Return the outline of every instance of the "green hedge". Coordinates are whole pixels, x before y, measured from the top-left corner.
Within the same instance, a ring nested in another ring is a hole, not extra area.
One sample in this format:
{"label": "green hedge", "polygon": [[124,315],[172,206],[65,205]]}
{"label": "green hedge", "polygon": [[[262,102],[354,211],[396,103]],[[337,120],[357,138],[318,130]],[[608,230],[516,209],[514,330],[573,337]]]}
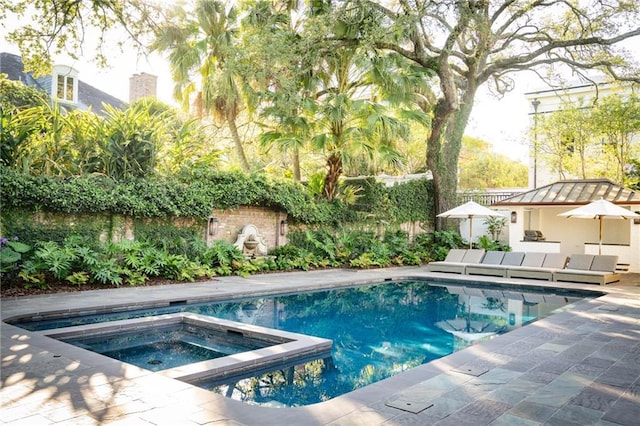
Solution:
{"label": "green hedge", "polygon": [[433,200],[433,184],[432,180],[420,179],[422,180],[414,180],[388,188],[389,203],[393,216],[397,221],[402,222],[425,221],[430,223],[433,219],[435,206]]}
{"label": "green hedge", "polygon": [[117,182],[102,176],[85,176],[70,178],[60,178],[24,175],[0,165],[0,199],[4,220],[8,211],[51,212],[69,214],[113,214],[139,218],[161,218],[170,217],[207,218],[214,209],[227,209],[242,206],[262,206],[286,211],[292,222],[304,224],[334,224],[371,219],[398,222],[428,220],[432,206],[430,181],[418,180],[388,188],[372,179],[360,181],[350,181],[349,185],[355,185],[364,187],[355,206],[344,206],[340,201],[330,202],[314,199],[302,185],[289,181],[269,179],[261,175],[249,175],[237,172],[220,172],[209,169],[197,169],[169,178],[158,177]]}
{"label": "green hedge", "polygon": [[87,245],[99,246],[101,233],[110,228],[110,218],[106,215],[98,215],[90,214],[69,216],[62,223],[60,215],[42,213],[37,214],[27,209],[9,209],[3,208],[1,213],[2,225],[1,235],[11,237],[18,236],[21,242],[34,246],[38,241],[50,241],[61,243],[71,234],[77,235],[84,240]]}
{"label": "green hedge", "polygon": [[363,189],[358,193],[359,197],[352,209],[382,219],[399,223],[419,221],[431,222],[434,208],[432,195],[433,191],[432,181],[424,179],[413,180],[387,187],[382,183],[373,178],[348,180],[348,185]]}
{"label": "green hedge", "polygon": [[207,218],[214,209],[226,209],[241,206],[265,206],[287,211],[291,218],[302,223],[327,223],[333,221],[341,206],[313,200],[301,185],[286,181],[271,181],[262,176],[198,170],[171,178],[160,178],[138,179],[119,182],[100,176],[86,176],[71,178],[36,177],[18,173],[12,169],[0,166],[0,199],[3,209],[21,209],[35,211],[46,211],[71,214],[92,213],[104,213],[119,214],[136,218],[149,217],[186,217]]}

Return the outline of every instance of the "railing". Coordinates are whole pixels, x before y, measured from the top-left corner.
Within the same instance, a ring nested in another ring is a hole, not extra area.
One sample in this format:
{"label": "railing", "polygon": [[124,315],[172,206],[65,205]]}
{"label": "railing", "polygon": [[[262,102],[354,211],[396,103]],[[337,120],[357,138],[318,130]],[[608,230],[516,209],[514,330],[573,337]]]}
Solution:
{"label": "railing", "polygon": [[482,205],[488,206],[494,203],[498,202],[515,195],[519,194],[524,191],[516,190],[511,191],[489,192],[470,192],[458,193],[459,204],[465,203],[469,201],[474,201]]}

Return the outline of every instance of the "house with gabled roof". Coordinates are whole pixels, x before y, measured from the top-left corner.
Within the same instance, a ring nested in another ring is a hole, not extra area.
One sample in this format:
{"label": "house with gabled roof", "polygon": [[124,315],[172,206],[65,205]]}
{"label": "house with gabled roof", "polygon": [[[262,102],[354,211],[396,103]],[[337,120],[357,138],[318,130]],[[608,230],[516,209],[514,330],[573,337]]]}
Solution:
{"label": "house with gabled roof", "polygon": [[[607,179],[577,179],[560,181],[539,187],[504,199],[492,204],[493,208],[506,212],[509,223],[509,244],[513,251],[559,253],[568,255],[581,253],[590,254],[599,254],[599,224],[597,220],[590,220],[562,217],[558,214],[600,199],[604,199],[632,211],[640,212],[640,193],[617,184]],[[633,272],[640,272],[640,221],[624,219],[604,219],[603,230],[602,254],[616,255],[621,268]]]}
{"label": "house with gabled roof", "polygon": [[64,65],[54,65],[52,74],[35,78],[31,72],[25,72],[21,56],[5,52],[0,52],[0,74],[6,74],[9,80],[19,81],[28,86],[34,87],[47,93],[51,100],[68,109],[90,110],[99,115],[105,115],[104,104],[117,108],[122,108],[126,106],[125,102],[111,95],[88,84],[81,80],[78,71],[71,67]]}

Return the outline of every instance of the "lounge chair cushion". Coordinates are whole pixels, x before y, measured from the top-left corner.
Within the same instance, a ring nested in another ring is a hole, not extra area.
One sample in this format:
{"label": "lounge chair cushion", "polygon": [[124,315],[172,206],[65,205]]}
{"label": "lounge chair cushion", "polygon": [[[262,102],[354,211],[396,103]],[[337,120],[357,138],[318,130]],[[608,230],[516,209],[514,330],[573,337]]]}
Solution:
{"label": "lounge chair cushion", "polygon": [[545,253],[535,252],[526,253],[520,265],[524,267],[541,267],[545,259]]}
{"label": "lounge chair cushion", "polygon": [[466,250],[466,252],[462,260],[462,263],[480,263],[483,258],[485,255],[485,250],[483,249],[468,249],[470,250]]}
{"label": "lounge chair cushion", "polygon": [[569,262],[566,267],[566,269],[581,270],[585,270],[585,271],[589,270],[594,259],[594,255],[584,254],[572,254],[570,257]]}
{"label": "lounge chair cushion", "polygon": [[550,281],[553,280],[554,272],[563,268],[566,264],[567,256],[559,253],[537,253],[533,252],[526,254],[521,266],[509,266],[507,272],[507,276],[511,278],[542,279]]}
{"label": "lounge chair cushion", "polygon": [[461,262],[467,250],[463,249],[451,249],[444,260],[446,262]]}
{"label": "lounge chair cushion", "polygon": [[427,270],[431,272],[443,272],[465,274],[466,272],[466,266],[470,264],[479,264],[483,257],[486,250],[482,249],[470,249],[465,251],[462,261],[456,262],[442,261],[430,262],[427,266]]}
{"label": "lounge chair cushion", "polygon": [[545,256],[544,261],[542,265],[545,268],[560,269],[564,268],[567,262],[567,256],[559,253],[547,253]]}
{"label": "lounge chair cushion", "polygon": [[559,281],[569,281],[600,284],[602,285],[614,282],[619,281],[620,275],[615,272],[617,264],[617,256],[603,255],[574,254],[571,257],[566,269],[556,271],[554,274],[554,280]]}
{"label": "lounge chair cushion", "polygon": [[509,266],[520,266],[522,263],[525,256],[525,252],[506,252],[502,261],[500,264],[502,265]]}
{"label": "lounge chair cushion", "polygon": [[505,252],[499,251],[488,251],[485,255],[480,263],[484,265],[500,265],[505,255]]}
{"label": "lounge chair cushion", "polygon": [[[489,251],[485,256],[481,264],[475,265],[469,264],[466,268],[466,273],[470,275],[483,275],[505,277],[507,276],[507,268],[520,265],[524,257],[524,252],[503,252]],[[499,259],[501,256],[502,258],[499,264],[493,263]],[[491,258],[487,261],[488,256]]]}
{"label": "lounge chair cushion", "polygon": [[617,267],[618,256],[612,255],[595,255],[592,263],[589,269],[591,271],[615,272]]}

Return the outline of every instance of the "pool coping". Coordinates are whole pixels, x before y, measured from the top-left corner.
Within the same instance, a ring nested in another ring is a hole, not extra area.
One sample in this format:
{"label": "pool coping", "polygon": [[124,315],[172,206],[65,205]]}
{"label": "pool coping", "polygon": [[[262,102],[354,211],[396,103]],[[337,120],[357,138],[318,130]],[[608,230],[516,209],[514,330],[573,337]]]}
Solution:
{"label": "pool coping", "polygon": [[[516,403],[500,392],[532,371],[517,371],[540,361],[540,356],[562,359],[567,366],[562,373],[540,372],[541,377],[554,376],[554,382],[538,383],[541,392],[557,380],[582,380],[586,388],[600,377],[585,379],[584,374],[571,374],[570,360],[562,358],[568,351],[587,347],[604,359],[595,340],[602,336],[616,342],[621,339],[628,343],[627,348],[619,346],[617,362],[640,352],[640,337],[625,328],[637,327],[640,320],[640,292],[638,276],[629,274],[629,283],[604,286],[459,276],[427,272],[425,268],[407,267],[372,270],[333,270],[259,275],[246,278],[225,276],[206,283],[110,290],[99,290],[72,294],[2,299],[2,410],[0,422],[30,421],[45,425],[65,421],[69,424],[100,424],[123,421],[157,424],[200,424],[218,421],[234,424],[310,424],[433,424],[472,419],[477,424],[497,424],[518,418],[525,424],[543,424],[541,411],[554,418],[582,406],[567,402],[558,408],[556,402],[523,399]],[[225,398],[190,385],[111,360],[88,359],[84,350],[76,350],[36,332],[29,332],[5,323],[6,319],[34,313],[88,311],[119,306],[216,299],[231,300],[255,294],[263,295],[356,285],[404,278],[437,278],[444,281],[500,284],[510,286],[548,287],[603,292],[602,296],[578,304],[570,310],[546,318],[524,327],[328,401],[308,406],[283,409],[253,406]],[[627,412],[614,409],[616,405],[628,403],[628,389],[624,389],[614,403],[592,415],[609,424],[626,424],[614,421]],[[432,406],[415,413],[398,408],[394,403],[409,400]],[[496,415],[484,414],[490,421],[483,422],[473,410],[490,411]],[[633,377],[633,386],[640,386],[640,365]],[[615,326],[618,331],[614,338],[603,332]],[[485,393],[474,395],[469,389],[484,389]],[[518,353],[517,348],[526,344],[532,347]],[[470,375],[469,371],[484,371],[480,376]],[[573,366],[581,364],[577,357]]]}
{"label": "pool coping", "polygon": [[[299,360],[329,356],[333,342],[328,339],[211,317],[194,313],[181,312],[177,313],[91,324],[65,327],[40,331],[43,335],[66,343],[75,338],[135,331],[144,332],[158,326],[184,325],[221,332],[234,332],[248,338],[264,341],[268,346],[256,349],[239,352],[213,359],[186,364],[153,372],[169,378],[191,383],[207,380],[216,380],[248,373],[257,369],[272,368]],[[98,356],[105,356],[94,352]]]}

